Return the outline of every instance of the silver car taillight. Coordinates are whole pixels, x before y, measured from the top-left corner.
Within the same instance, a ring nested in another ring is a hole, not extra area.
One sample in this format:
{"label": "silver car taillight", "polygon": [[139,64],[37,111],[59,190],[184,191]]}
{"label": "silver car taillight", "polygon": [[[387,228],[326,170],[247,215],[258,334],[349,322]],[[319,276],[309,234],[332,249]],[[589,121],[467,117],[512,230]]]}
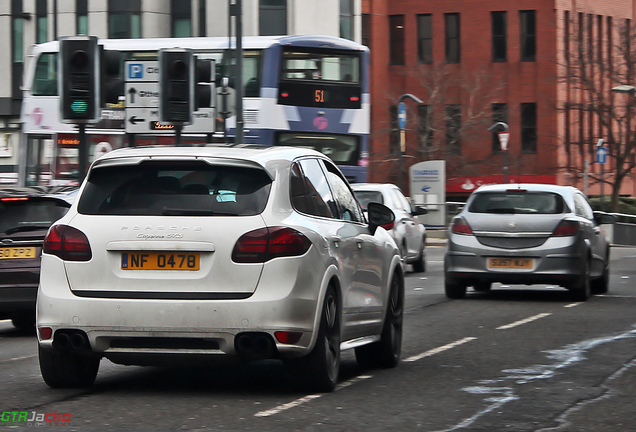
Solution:
{"label": "silver car taillight", "polygon": [[458,218],[452,222],[450,229],[453,234],[466,235],[474,235],[472,230],[470,226],[463,218]]}
{"label": "silver car taillight", "polygon": [[572,236],[576,235],[580,230],[580,224],[578,221],[568,220],[562,220],[559,224],[554,230],[552,234],[555,237]]}

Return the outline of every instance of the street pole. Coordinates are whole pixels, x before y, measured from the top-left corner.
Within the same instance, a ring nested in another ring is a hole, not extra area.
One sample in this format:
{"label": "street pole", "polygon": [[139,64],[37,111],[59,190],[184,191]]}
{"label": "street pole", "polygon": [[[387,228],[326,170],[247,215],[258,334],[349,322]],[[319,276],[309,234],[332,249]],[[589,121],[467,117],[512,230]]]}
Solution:
{"label": "street pole", "polygon": [[403,166],[404,164],[403,157],[406,151],[406,141],[405,137],[406,119],[406,105],[403,103],[404,99],[408,98],[419,104],[423,104],[423,101],[411,94],[402,94],[398,100],[398,120],[400,131],[400,153],[398,159],[398,187],[404,191],[403,172],[404,171]]}
{"label": "street pole", "polygon": [[[505,146],[501,140],[503,138],[500,133],[499,138],[501,147],[504,154],[504,165],[503,169],[504,183],[508,184],[509,164],[508,143],[507,141],[509,134],[506,138]],[[501,127],[502,132],[509,132],[509,127],[507,123],[503,122],[497,122],[487,129],[489,131],[493,131]]]}

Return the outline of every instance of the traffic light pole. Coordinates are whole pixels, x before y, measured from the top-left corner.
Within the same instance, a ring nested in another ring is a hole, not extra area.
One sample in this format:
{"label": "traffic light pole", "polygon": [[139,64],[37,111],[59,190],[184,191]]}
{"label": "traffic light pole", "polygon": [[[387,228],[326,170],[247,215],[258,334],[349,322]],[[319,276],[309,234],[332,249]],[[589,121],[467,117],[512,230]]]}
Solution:
{"label": "traffic light pole", "polygon": [[88,152],[86,136],[86,126],[83,122],[78,124],[79,132],[79,138],[78,171],[78,180],[81,185],[86,175],[88,164]]}

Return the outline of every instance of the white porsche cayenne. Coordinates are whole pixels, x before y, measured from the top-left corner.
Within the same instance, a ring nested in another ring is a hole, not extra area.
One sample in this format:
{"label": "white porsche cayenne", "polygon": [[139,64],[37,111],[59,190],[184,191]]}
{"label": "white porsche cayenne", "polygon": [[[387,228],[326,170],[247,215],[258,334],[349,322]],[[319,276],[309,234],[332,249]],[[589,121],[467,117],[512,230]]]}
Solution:
{"label": "white porsche cayenne", "polygon": [[327,157],[315,151],[295,148],[254,146],[212,146],[202,147],[131,148],[114,151],[93,162],[72,209],[50,229],[44,242],[37,306],[37,328],[40,369],[45,382],[52,387],[85,387],[95,382],[101,357],[122,364],[163,364],[184,358],[203,361],[233,356],[246,360],[280,358],[311,390],[331,391],[337,383],[341,349],[354,349],[358,362],[364,366],[394,367],[400,360],[404,296],[403,270],[397,246],[387,231],[395,219],[390,209],[378,204],[368,207],[368,222],[343,175]]}

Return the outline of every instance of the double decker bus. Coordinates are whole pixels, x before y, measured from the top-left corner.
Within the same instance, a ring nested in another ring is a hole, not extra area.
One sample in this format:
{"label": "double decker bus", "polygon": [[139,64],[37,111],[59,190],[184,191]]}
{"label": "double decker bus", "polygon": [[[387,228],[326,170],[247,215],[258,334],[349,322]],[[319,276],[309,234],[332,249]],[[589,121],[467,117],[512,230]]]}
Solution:
{"label": "double decker bus", "polygon": [[[368,71],[369,53],[368,48],[348,40],[326,36],[303,35],[243,37],[242,66],[244,143],[297,146],[315,149],[331,157],[351,182],[365,181],[367,176],[370,118]],[[116,86],[120,103],[102,104],[100,121],[86,126],[89,161],[104,153],[120,147],[146,145],[174,145],[175,138],[170,126],[155,122],[155,126],[132,132],[125,126],[133,120],[128,109],[131,101],[123,83],[129,78],[126,66],[136,62],[143,65],[157,60],[159,49],[176,47],[191,49],[198,58],[215,60],[216,100],[215,121],[203,123],[210,126],[194,128],[187,126],[183,129],[182,143],[197,145],[233,139],[236,133],[237,118],[233,108],[232,98],[237,84],[233,72],[236,57],[235,40],[225,37],[202,37],[198,38],[99,39],[98,43],[107,52],[118,51],[119,76],[114,77],[122,84]],[[78,178],[79,135],[76,125],[61,122],[59,107],[57,61],[59,42],[53,41],[34,46],[27,57],[23,85],[23,101],[21,113],[22,132],[18,178],[21,185],[51,184],[74,184]]]}

